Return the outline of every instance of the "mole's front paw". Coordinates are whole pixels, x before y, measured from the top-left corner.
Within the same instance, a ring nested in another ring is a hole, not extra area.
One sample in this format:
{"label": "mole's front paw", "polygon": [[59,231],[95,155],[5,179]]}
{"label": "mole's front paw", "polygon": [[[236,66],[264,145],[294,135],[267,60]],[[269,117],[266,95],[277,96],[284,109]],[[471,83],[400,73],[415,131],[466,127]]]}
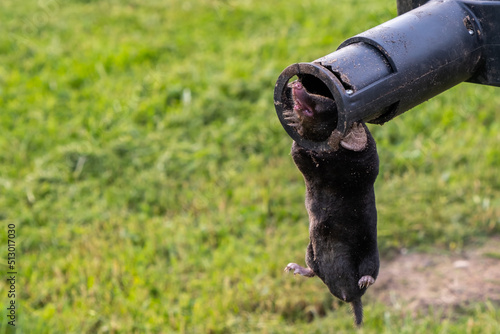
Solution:
{"label": "mole's front paw", "polygon": [[362,277],[361,278],[358,282],[358,285],[360,289],[367,288],[373,284],[374,284],[375,280],[372,276],[367,275]]}
{"label": "mole's front paw", "polygon": [[313,271],[309,268],[305,268],[295,263],[290,263],[285,267],[284,271],[289,272],[292,270],[293,270],[294,275],[299,274],[303,276],[309,277],[313,277],[315,275]]}
{"label": "mole's front paw", "polygon": [[298,130],[302,129],[301,128],[301,125],[300,120],[297,114],[294,110],[286,110],[283,112],[284,120],[287,122],[288,126],[295,128]]}
{"label": "mole's front paw", "polygon": [[361,123],[353,123],[351,128],[343,139],[341,140],[340,145],[346,149],[357,152],[361,151],[365,149],[367,145],[367,135],[365,129]]}

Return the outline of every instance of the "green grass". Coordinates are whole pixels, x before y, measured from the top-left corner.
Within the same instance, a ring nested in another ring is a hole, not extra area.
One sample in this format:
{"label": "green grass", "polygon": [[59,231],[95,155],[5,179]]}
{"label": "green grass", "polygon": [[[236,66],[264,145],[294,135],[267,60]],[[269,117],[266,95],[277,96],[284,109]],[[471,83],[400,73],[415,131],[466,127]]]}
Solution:
{"label": "green grass", "polygon": [[[290,261],[302,261],[308,240],[303,181],[289,155],[291,141],[279,124],[273,105],[273,86],[280,72],[291,63],[313,60],[335,50],[343,40],[397,15],[395,1],[180,1],[3,0],[0,22],[0,218],[4,230],[0,235],[0,245],[7,245],[7,224],[16,224],[18,333],[341,333],[353,331],[348,308],[336,302],[319,280],[303,280],[283,275],[282,268]],[[500,233],[500,96],[497,88],[462,84],[382,126],[370,126],[377,144],[382,167],[376,186],[381,254],[402,250],[433,252],[461,252],[464,247]],[[493,303],[465,305],[459,311],[425,310],[414,316],[375,301],[368,292],[366,299],[366,325],[359,333],[498,333],[500,313]],[[0,285],[0,333],[6,332],[7,283]],[[5,246],[0,269],[6,273]]]}

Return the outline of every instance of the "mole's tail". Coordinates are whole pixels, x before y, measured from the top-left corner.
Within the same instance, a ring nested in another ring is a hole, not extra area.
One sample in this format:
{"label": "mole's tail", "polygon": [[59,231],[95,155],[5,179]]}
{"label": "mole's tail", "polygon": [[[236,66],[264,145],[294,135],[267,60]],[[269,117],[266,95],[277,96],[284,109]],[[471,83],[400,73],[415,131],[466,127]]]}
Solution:
{"label": "mole's tail", "polygon": [[355,321],[355,325],[359,328],[362,324],[363,320],[363,310],[362,305],[361,298],[359,298],[351,302],[351,307],[354,314]]}

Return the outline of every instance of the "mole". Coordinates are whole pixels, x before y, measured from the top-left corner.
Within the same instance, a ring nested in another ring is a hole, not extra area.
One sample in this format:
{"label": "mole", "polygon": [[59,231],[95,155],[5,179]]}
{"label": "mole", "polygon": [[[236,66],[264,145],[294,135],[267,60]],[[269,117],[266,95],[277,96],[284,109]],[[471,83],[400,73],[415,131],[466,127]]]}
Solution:
{"label": "mole", "polygon": [[291,155],[297,167],[303,175],[306,187],[305,205],[309,216],[309,231],[310,241],[306,251],[306,268],[294,263],[289,263],[284,271],[308,277],[318,276],[325,284],[333,295],[343,301],[351,304],[356,326],[361,326],[363,319],[363,315],[361,298],[369,286],[373,285],[379,273],[379,255],[377,243],[377,214],[375,202],[374,184],[379,170],[379,162],[375,141],[364,123],[360,121],[353,124],[344,137],[337,131],[331,131],[332,119],[336,118],[336,110],[335,101],[327,97],[309,93],[299,80],[291,84],[294,108],[285,115],[287,120],[304,138],[320,141],[327,139],[332,150],[318,152],[304,148],[294,142],[292,146]]}

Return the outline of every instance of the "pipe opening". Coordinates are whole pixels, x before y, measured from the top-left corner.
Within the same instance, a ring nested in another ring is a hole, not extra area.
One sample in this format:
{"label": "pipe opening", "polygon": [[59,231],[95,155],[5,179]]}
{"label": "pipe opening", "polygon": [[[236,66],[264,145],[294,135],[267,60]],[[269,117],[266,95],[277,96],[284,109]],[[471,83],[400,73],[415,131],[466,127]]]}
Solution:
{"label": "pipe opening", "polygon": [[334,99],[332,94],[326,84],[318,78],[312,75],[306,74],[298,74],[297,76],[309,93],[327,97],[331,99]]}
{"label": "pipe opening", "polygon": [[[274,93],[274,102],[277,115],[284,129],[300,146],[318,152],[332,150],[328,140],[334,131],[344,134],[345,118],[342,112],[343,108],[343,100],[338,92],[343,90],[342,85],[332,72],[317,63],[297,63],[289,66],[281,73],[276,83]],[[302,102],[295,107],[293,92],[295,92],[295,98]],[[302,85],[293,84],[298,80]]]}

